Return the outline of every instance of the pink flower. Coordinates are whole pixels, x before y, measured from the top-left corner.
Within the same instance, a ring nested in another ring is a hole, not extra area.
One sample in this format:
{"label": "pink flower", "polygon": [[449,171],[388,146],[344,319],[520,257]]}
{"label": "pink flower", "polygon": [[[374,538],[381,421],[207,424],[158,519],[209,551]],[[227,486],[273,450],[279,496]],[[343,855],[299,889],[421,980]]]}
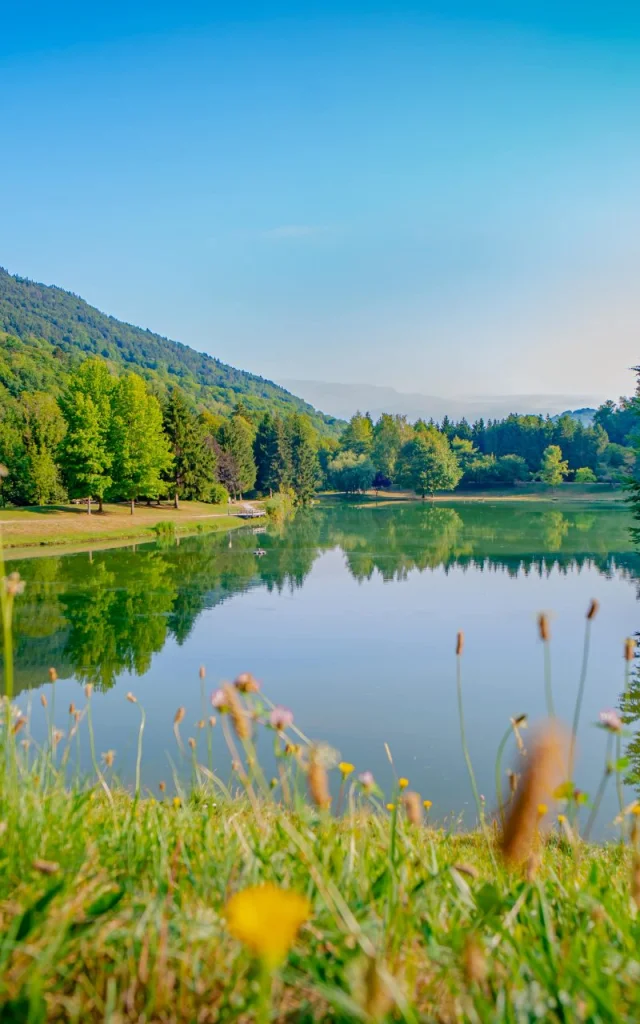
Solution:
{"label": "pink flower", "polygon": [[288,728],[293,724],[294,716],[291,710],[278,704],[271,712],[269,718],[269,723],[272,728],[280,732]]}
{"label": "pink flower", "polygon": [[358,779],[361,784],[365,789],[370,789],[374,787],[375,782],[373,774],[369,771],[366,771],[359,774]]}
{"label": "pink flower", "polygon": [[605,710],[600,712],[599,719],[601,726],[611,732],[620,732],[622,729],[622,722],[618,713],[614,710]]}
{"label": "pink flower", "polygon": [[227,707],[227,699],[223,689],[220,688],[212,693],[211,700],[212,706],[222,712],[226,711]]}

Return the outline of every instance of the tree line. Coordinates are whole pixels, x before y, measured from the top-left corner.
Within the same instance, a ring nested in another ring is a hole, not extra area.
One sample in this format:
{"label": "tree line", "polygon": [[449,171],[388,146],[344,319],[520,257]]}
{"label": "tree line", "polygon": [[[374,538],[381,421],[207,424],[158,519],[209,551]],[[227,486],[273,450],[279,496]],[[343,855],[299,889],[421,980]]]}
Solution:
{"label": "tree line", "polygon": [[515,414],[500,420],[454,421],[446,417],[438,424],[420,419],[411,424],[401,415],[382,414],[375,424],[369,414],[355,413],[338,438],[320,434],[306,413],[250,410],[239,400],[228,416],[198,407],[179,385],[162,391],[132,371],[116,376],[105,360],[94,356],[79,364],[67,377],[59,397],[49,391],[23,391],[14,396],[4,388],[0,405],[0,461],[10,472],[0,491],[1,500],[20,506],[52,504],[71,498],[97,502],[101,511],[104,501],[129,501],[132,513],[138,500],[172,499],[177,507],[181,498],[221,503],[232,497],[289,493],[300,506],[308,503],[319,488],[351,493],[393,487],[410,490],[423,497],[445,489],[511,487],[536,478],[554,487],[564,480],[586,483],[595,481],[622,482],[634,474],[637,398],[604,405],[598,410],[592,426],[585,426],[568,415],[557,418]]}
{"label": "tree line", "polygon": [[[423,496],[458,487],[473,488],[505,488],[537,479],[555,487],[565,480],[581,483],[601,481],[621,484],[632,474],[636,463],[635,432],[637,421],[636,400],[621,400],[621,406],[609,402],[597,412],[592,426],[585,426],[568,414],[555,419],[536,415],[511,415],[501,420],[454,421],[445,416],[440,424],[419,420],[410,425],[405,416],[382,414],[376,422],[367,414],[358,413],[352,417],[337,443],[335,453],[325,464],[327,484],[345,493],[393,487],[412,490]],[[605,425],[611,423],[616,441],[610,441]]]}

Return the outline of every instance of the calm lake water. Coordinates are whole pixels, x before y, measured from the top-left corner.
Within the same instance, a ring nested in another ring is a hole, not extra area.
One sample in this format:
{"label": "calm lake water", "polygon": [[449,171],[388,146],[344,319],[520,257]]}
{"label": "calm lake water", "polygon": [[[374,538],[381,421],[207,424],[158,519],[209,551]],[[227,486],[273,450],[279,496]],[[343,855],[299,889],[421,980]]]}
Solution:
{"label": "calm lake water", "polygon": [[[58,672],[56,721],[66,728],[68,703],[84,704],[82,683],[94,681],[97,749],[114,749],[120,776],[131,779],[139,719],[138,709],[124,699],[131,689],[147,710],[142,781],[151,786],[171,777],[170,759],[180,760],[171,729],[177,706],[187,707],[182,736],[198,735],[194,722],[202,717],[199,665],[207,668],[206,691],[246,670],[255,673],[272,699],[292,708],[305,733],[327,741],[361,769],[370,769],[384,786],[392,781],[383,743],[390,745],[398,771],[434,803],[438,816],[462,812],[468,824],[474,819],[460,745],[456,703],[454,654],[456,630],[465,630],[464,692],[471,753],[488,806],[493,805],[495,749],[512,715],[527,713],[532,721],[544,715],[543,654],[535,625],[538,611],[552,613],[554,689],[558,713],[570,722],[577,688],[586,608],[593,597],[602,605],[594,626],[577,776],[580,787],[594,792],[602,767],[605,736],[592,725],[601,709],[618,705],[623,683],[623,640],[640,626],[640,558],[630,541],[628,516],[624,509],[556,505],[484,504],[431,507],[428,503],[377,506],[328,501],[281,528],[196,537],[175,543],[15,560],[11,564],[28,582],[17,613],[17,682],[22,706],[32,699],[36,736],[44,725],[38,695],[51,664]],[[225,778],[229,766],[221,733],[214,731],[215,763]],[[612,788],[606,814],[615,814]]]}

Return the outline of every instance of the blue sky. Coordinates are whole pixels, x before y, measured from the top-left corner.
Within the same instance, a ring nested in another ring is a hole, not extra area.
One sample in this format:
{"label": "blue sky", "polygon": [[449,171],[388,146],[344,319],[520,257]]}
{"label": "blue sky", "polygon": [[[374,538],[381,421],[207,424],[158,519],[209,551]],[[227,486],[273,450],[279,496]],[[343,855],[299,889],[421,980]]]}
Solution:
{"label": "blue sky", "polygon": [[628,367],[638,362],[640,288],[640,6],[626,3],[506,3],[252,3],[36,3],[3,10],[0,55],[3,151],[0,163],[0,263],[13,272],[69,288],[110,313],[189,343],[231,363],[271,377],[364,382],[435,394],[555,392],[614,396],[633,387]]}

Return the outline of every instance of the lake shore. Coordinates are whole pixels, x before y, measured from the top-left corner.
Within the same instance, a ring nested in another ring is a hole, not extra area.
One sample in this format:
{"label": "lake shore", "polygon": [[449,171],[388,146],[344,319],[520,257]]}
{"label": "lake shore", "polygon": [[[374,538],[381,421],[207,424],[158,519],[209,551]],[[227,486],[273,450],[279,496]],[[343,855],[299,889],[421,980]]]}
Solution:
{"label": "lake shore", "polygon": [[[472,504],[477,503],[489,504],[496,503],[522,502],[556,504],[593,504],[607,506],[624,506],[626,502],[626,492],[620,487],[613,488],[608,484],[593,484],[587,485],[567,483],[554,488],[538,483],[533,483],[515,488],[495,489],[479,491],[466,490],[446,491],[436,493],[433,498],[427,496],[425,503],[453,504],[458,503]],[[338,492],[324,492],[319,496],[320,500],[327,499],[341,499],[377,504],[413,502],[422,500],[416,493],[408,491],[369,491],[344,496]]]}
{"label": "lake shore", "polygon": [[202,532],[218,532],[232,530],[246,525],[247,521],[239,516],[244,504],[261,507],[257,502],[227,505],[216,505],[192,501],[182,501],[178,510],[171,505],[154,506],[138,505],[131,516],[129,506],[105,503],[103,514],[93,511],[90,516],[84,507],[69,505],[0,510],[0,528],[5,549],[10,558],[36,553],[35,549],[54,546],[77,550],[111,546],[128,541],[152,541],[157,539],[155,528],[160,523],[171,523],[169,529],[179,536]]}

